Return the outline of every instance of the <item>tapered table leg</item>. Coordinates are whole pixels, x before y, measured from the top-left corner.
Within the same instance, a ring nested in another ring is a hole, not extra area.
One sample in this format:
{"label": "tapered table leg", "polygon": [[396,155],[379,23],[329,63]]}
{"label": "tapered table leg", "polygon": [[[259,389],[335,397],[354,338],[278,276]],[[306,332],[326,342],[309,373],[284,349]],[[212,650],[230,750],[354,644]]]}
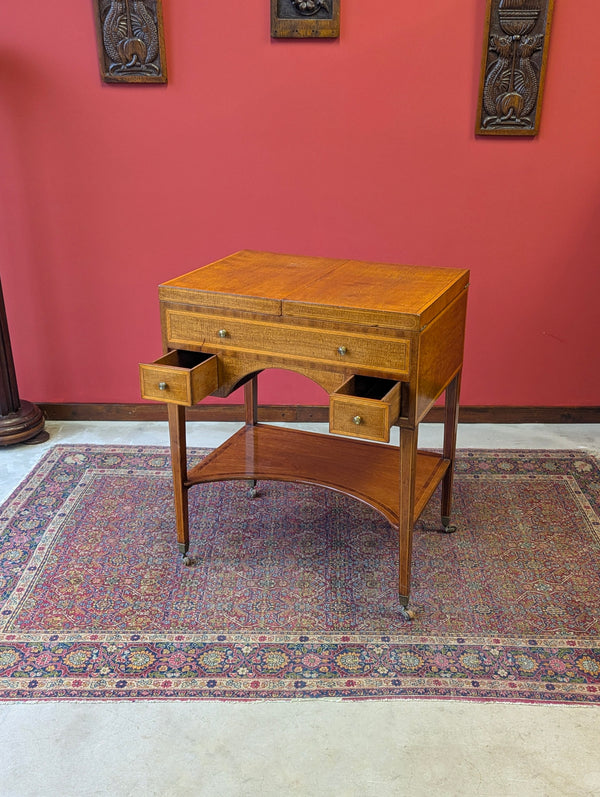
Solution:
{"label": "tapered table leg", "polygon": [[257,377],[255,376],[244,384],[245,412],[245,424],[256,425],[258,418],[257,384]]}
{"label": "tapered table leg", "polygon": [[461,371],[459,371],[446,389],[445,403],[444,434],[443,452],[444,458],[450,460],[450,465],[442,481],[442,491],[441,506],[442,524],[446,532],[453,532],[457,527],[450,524],[453,492],[453,482],[456,447]]}
{"label": "tapered table leg", "polygon": [[412,616],[406,609],[409,599],[411,575],[412,542],[414,519],[417,441],[418,434],[416,429],[401,428],[400,430],[399,505],[398,535],[399,539],[399,599],[402,612],[405,617],[412,620]]}
{"label": "tapered table leg", "polygon": [[189,564],[187,553],[189,546],[189,521],[187,475],[187,451],[185,417],[185,407],[172,404],[168,404],[168,413],[174,499],[177,535],[179,551],[184,558],[184,563]]}
{"label": "tapered table leg", "polygon": [[[255,426],[258,421],[258,400],[257,377],[255,376],[244,384],[245,418],[245,424]],[[255,498],[258,494],[257,483],[255,479],[248,480],[249,489],[248,494],[250,498]]]}

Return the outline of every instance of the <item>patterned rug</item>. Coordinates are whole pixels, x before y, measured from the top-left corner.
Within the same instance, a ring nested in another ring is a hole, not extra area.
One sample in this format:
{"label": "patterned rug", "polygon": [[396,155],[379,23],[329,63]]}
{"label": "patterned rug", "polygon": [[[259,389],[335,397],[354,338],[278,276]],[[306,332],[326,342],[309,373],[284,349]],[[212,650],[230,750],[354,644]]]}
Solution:
{"label": "patterned rug", "polygon": [[[230,482],[191,488],[191,553],[198,559],[195,568],[183,567],[176,548],[168,450],[154,447],[58,446],[51,449],[0,510],[0,700],[91,700],[334,698],[443,698],[554,703],[600,703],[600,465],[595,459],[578,451],[459,451],[455,484],[455,535],[438,534],[439,496],[435,496],[415,528],[411,605],[418,615],[412,623],[402,620],[396,608],[397,552],[394,532],[386,521],[367,505],[325,489],[273,482],[260,483],[260,498],[249,499],[246,483]],[[193,462],[204,452],[189,452]]]}

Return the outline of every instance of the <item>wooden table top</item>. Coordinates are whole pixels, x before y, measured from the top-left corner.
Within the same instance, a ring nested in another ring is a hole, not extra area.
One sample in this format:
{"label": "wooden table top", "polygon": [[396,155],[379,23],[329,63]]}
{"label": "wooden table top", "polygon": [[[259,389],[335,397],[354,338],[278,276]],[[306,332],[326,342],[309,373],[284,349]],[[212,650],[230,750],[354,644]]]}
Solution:
{"label": "wooden table top", "polygon": [[280,316],[310,318],[417,328],[424,326],[468,286],[469,271],[464,269],[424,267],[304,256],[296,256],[243,250],[230,256],[163,283],[158,291],[161,300],[211,307],[226,308]]}

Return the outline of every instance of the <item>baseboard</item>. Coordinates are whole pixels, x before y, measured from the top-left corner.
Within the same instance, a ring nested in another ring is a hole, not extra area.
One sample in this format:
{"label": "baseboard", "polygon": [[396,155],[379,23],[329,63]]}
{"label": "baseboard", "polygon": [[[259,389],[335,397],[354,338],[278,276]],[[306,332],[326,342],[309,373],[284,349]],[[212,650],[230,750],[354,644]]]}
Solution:
{"label": "baseboard", "polygon": [[[497,424],[542,423],[550,424],[589,423],[600,423],[600,406],[558,407],[508,406],[462,406],[459,411],[459,423],[493,423]],[[72,403],[38,403],[47,420],[83,421],[163,421],[167,419],[166,405],[145,403],[130,404]],[[323,423],[328,421],[328,406],[287,406],[267,405],[259,407],[259,420],[266,422]],[[222,422],[244,420],[244,405],[202,404],[187,409],[188,420]],[[426,417],[425,422],[438,423],[443,421],[444,406],[434,406]]]}

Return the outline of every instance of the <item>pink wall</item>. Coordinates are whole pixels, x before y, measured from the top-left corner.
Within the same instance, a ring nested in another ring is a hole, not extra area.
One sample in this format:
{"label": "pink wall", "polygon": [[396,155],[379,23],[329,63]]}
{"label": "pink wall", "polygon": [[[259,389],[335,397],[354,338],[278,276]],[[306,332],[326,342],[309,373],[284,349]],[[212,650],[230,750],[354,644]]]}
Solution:
{"label": "pink wall", "polygon": [[[169,86],[105,86],[99,80],[91,1],[12,2],[2,9],[0,28],[0,264],[21,396],[35,402],[139,402],[137,363],[160,354],[157,284],[241,248],[443,266],[469,267],[472,271],[463,405],[600,405],[600,312],[600,102],[598,98],[600,5],[596,0],[556,3],[540,135],[534,140],[473,136],[486,0],[407,2],[342,0],[341,38],[328,41],[270,41],[268,0],[164,0]],[[297,377],[270,374],[261,393],[262,402],[314,403],[322,398],[320,389]]]}

